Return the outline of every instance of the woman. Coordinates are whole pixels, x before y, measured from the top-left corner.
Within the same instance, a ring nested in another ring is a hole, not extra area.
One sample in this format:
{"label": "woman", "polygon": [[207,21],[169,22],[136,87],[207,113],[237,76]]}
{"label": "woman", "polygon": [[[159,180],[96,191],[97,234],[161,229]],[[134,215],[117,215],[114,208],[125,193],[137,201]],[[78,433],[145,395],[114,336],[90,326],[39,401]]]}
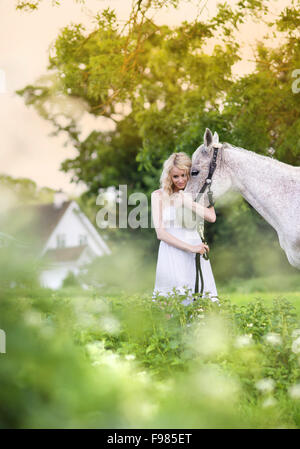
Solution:
{"label": "woman", "polygon": [[[200,261],[204,284],[203,295],[210,297],[213,301],[217,300],[217,291],[211,267],[210,261],[203,258],[203,254],[209,251],[209,247],[203,243],[195,226],[191,229],[187,229],[178,223],[178,212],[183,205],[195,213],[199,217],[210,222],[216,222],[216,215],[213,207],[207,208],[193,201],[189,194],[183,192],[188,180],[191,167],[191,160],[184,152],[174,153],[164,162],[163,170],[160,180],[161,188],[151,193],[152,215],[157,237],[160,241],[156,271],[156,276],[153,297],[158,294],[165,296],[175,288],[181,294],[186,294],[188,289],[188,299],[184,303],[191,302],[195,286],[196,276],[195,259],[196,253],[200,253]],[[198,284],[201,288],[201,279],[199,275]]]}

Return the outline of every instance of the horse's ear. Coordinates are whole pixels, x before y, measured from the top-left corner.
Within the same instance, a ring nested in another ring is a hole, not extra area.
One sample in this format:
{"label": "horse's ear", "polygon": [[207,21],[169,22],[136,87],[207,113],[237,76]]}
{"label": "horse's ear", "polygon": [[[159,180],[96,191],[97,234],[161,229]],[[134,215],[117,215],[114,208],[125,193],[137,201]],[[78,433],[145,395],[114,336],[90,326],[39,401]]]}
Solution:
{"label": "horse's ear", "polygon": [[219,143],[219,137],[217,132],[214,132],[213,139],[213,143],[215,144]]}
{"label": "horse's ear", "polygon": [[204,145],[207,147],[209,147],[211,144],[213,140],[213,136],[212,133],[209,128],[206,128],[204,135]]}

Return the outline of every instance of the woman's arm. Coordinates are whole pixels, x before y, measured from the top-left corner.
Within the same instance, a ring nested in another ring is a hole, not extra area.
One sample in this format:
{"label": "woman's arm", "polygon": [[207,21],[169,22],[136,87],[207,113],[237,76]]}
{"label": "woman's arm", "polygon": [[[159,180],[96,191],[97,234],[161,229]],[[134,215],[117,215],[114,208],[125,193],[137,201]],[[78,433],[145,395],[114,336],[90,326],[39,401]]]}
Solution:
{"label": "woman's arm", "polygon": [[165,230],[162,221],[162,201],[161,194],[156,191],[151,193],[151,206],[153,222],[156,232],[158,239],[163,241],[176,247],[183,250],[192,252],[192,246],[185,242],[177,238]]}
{"label": "woman's arm", "polygon": [[193,201],[191,197],[191,193],[181,191],[177,193],[179,193],[184,205],[193,211],[198,215],[204,218],[206,221],[211,222],[215,222],[216,220],[216,215],[215,210],[213,206],[209,208],[202,206],[197,202]]}

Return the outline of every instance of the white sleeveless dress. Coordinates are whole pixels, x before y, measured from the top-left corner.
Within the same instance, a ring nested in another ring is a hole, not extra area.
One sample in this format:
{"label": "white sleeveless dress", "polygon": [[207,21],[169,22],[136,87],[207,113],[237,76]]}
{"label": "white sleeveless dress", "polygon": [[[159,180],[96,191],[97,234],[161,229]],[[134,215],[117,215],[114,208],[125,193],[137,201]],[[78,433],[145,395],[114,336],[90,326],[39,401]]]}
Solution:
{"label": "white sleeveless dress", "polygon": [[[188,305],[193,299],[192,294],[194,293],[196,277],[196,266],[195,261],[196,253],[192,253],[178,248],[163,241],[160,241],[156,270],[156,274],[155,285],[152,297],[153,299],[158,295],[166,296],[168,293],[172,293],[174,286],[179,294],[186,294],[186,289],[188,289],[187,299],[182,302]],[[178,226],[176,219],[176,207],[172,205],[164,208],[162,218],[165,230],[179,239],[193,245],[200,244],[202,241],[196,229],[188,229]],[[211,267],[210,261],[205,259],[200,254],[200,261],[203,277],[204,288],[203,289],[203,296],[209,297],[213,301],[218,301],[217,295],[218,295],[214,278]],[[201,289],[201,279],[199,273],[199,293]]]}

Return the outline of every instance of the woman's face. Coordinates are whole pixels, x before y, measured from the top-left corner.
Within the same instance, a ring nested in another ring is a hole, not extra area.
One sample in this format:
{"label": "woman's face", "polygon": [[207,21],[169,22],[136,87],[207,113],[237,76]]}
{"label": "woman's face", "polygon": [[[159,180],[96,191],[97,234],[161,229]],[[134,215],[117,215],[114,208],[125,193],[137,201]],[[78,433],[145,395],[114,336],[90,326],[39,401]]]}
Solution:
{"label": "woman's face", "polygon": [[187,174],[185,170],[182,170],[176,167],[173,167],[170,173],[172,181],[174,186],[174,190],[175,192],[181,190],[185,188],[188,178]]}

